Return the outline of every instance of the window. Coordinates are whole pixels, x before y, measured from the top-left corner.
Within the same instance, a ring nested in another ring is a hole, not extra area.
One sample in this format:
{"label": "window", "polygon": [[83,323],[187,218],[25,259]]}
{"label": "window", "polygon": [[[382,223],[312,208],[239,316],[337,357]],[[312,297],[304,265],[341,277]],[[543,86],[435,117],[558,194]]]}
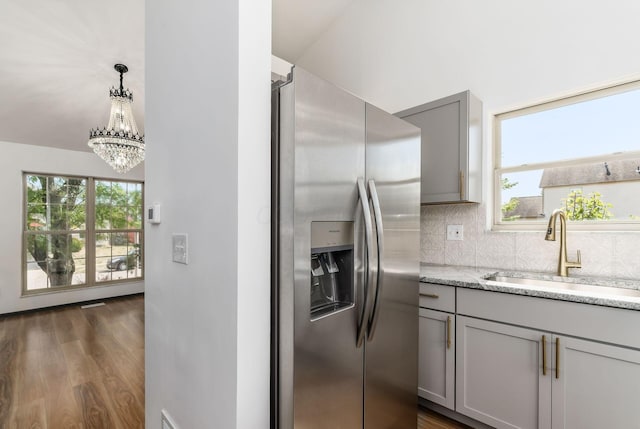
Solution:
{"label": "window", "polygon": [[143,183],[69,176],[58,176],[24,173],[25,197],[23,243],[23,294],[88,286],[118,281],[143,279],[143,221]]}
{"label": "window", "polygon": [[588,93],[498,115],[495,118],[494,228],[499,229],[540,229],[545,228],[552,211],[563,208],[573,229],[603,229],[640,230],[640,165],[640,122],[637,117],[640,110],[640,81]]}

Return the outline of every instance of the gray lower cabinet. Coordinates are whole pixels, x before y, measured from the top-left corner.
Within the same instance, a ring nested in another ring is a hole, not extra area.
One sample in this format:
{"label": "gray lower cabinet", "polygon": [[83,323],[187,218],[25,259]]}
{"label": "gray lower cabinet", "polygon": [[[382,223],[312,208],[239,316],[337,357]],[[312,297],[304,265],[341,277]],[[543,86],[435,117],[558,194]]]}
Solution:
{"label": "gray lower cabinet", "polygon": [[640,429],[640,407],[637,402],[640,397],[640,351],[571,337],[553,337],[553,344],[557,341],[559,350],[557,366],[559,374],[554,373],[552,383],[552,427],[566,429],[578,428],[582,429],[611,428]]}
{"label": "gray lower cabinet", "polygon": [[560,429],[640,428],[640,407],[636,404],[640,393],[640,351],[633,349],[526,328],[463,316],[457,316],[456,398],[456,411],[462,414],[497,428]]}
{"label": "gray lower cabinet", "polygon": [[418,377],[418,395],[423,398],[450,409],[455,410],[455,315],[445,312],[419,308],[419,354]]}
{"label": "gray lower cabinet", "polygon": [[551,385],[551,373],[549,369],[543,374],[542,332],[463,316],[457,316],[457,339],[458,343],[456,365],[457,378],[456,393],[456,411],[462,414],[497,428],[511,428],[549,429],[551,425],[550,401]]}

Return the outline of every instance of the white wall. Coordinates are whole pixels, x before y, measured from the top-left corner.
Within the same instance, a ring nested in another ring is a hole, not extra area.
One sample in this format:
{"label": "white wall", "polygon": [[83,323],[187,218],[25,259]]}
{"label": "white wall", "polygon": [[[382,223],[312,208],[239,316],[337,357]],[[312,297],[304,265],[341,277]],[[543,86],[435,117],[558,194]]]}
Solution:
{"label": "white wall", "polygon": [[120,178],[138,180],[144,180],[144,166],[140,165],[125,175],[119,175],[94,153],[73,151],[46,147],[5,142],[0,142],[0,194],[2,198],[0,214],[0,314],[19,311],[143,292],[144,288],[144,281],[105,286],[97,286],[78,290],[58,292],[21,297],[22,285],[22,260],[23,172],[31,172],[70,175],[92,176],[106,178]]}
{"label": "white wall", "polygon": [[[484,204],[480,206],[444,206],[422,208],[422,261],[434,263],[554,271],[558,243],[545,242],[541,233],[496,233],[486,230],[489,222],[487,201],[491,201],[491,119],[493,114],[640,76],[640,56],[635,54],[640,46],[640,27],[636,22],[640,12],[640,3],[636,0],[618,0],[605,4],[596,0],[530,0],[522,1],[500,0],[403,0],[356,0],[341,18],[299,59],[286,58],[327,79],[391,113],[468,89],[484,102],[485,147]],[[629,277],[640,277],[640,261],[632,249],[639,234],[593,233],[569,233],[569,249],[573,252],[580,246],[583,257],[582,273]],[[445,241],[444,228],[447,223],[464,223],[466,239],[462,242]]]}
{"label": "white wall", "polygon": [[386,110],[393,112],[468,89],[480,97],[488,110],[503,110],[638,74],[640,69],[640,56],[632,54],[639,49],[640,30],[636,17],[640,15],[640,2],[633,0],[617,0],[604,4],[598,0],[525,0],[521,1],[501,0],[402,0],[356,0],[343,16],[299,59],[286,58],[347,89]]}
{"label": "white wall", "polygon": [[[146,426],[159,429],[161,409],[166,409],[180,428],[267,428],[269,423],[269,209],[270,14],[271,3],[260,0],[221,0],[213,2],[188,0],[181,2],[146,2],[146,121],[147,157],[146,164],[146,203],[162,203],[162,224],[147,228],[146,337]],[[189,265],[172,263],[171,233],[188,233]]]}

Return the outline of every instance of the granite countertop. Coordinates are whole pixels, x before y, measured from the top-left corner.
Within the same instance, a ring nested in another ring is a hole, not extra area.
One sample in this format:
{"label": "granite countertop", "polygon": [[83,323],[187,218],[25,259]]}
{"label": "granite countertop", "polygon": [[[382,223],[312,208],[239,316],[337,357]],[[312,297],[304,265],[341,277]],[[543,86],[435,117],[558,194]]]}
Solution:
{"label": "granite countertop", "polygon": [[640,281],[600,278],[593,277],[587,278],[572,277],[566,278],[561,278],[548,273],[537,273],[511,272],[499,269],[421,264],[420,282],[431,283],[521,295],[611,307],[640,311],[640,296],[623,296],[613,295],[604,291],[579,291],[512,284],[506,285],[488,281],[487,277],[497,273],[508,276],[535,279],[547,281],[556,281],[561,280],[570,283],[585,283],[596,286],[613,287],[640,291]]}

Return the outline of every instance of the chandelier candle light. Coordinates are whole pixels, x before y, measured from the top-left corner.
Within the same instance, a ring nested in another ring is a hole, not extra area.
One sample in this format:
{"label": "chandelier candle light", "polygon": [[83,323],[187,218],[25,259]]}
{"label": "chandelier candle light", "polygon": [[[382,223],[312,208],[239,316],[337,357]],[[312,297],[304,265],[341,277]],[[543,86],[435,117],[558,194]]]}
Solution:
{"label": "chandelier candle light", "polygon": [[144,135],[140,135],[132,111],[133,96],[131,91],[123,88],[123,74],[128,71],[127,66],[122,64],[114,64],[115,70],[120,73],[120,85],[119,89],[113,87],[110,89],[111,107],[109,122],[107,128],[91,130],[88,145],[100,157],[119,173],[125,173],[144,160],[145,150]]}

